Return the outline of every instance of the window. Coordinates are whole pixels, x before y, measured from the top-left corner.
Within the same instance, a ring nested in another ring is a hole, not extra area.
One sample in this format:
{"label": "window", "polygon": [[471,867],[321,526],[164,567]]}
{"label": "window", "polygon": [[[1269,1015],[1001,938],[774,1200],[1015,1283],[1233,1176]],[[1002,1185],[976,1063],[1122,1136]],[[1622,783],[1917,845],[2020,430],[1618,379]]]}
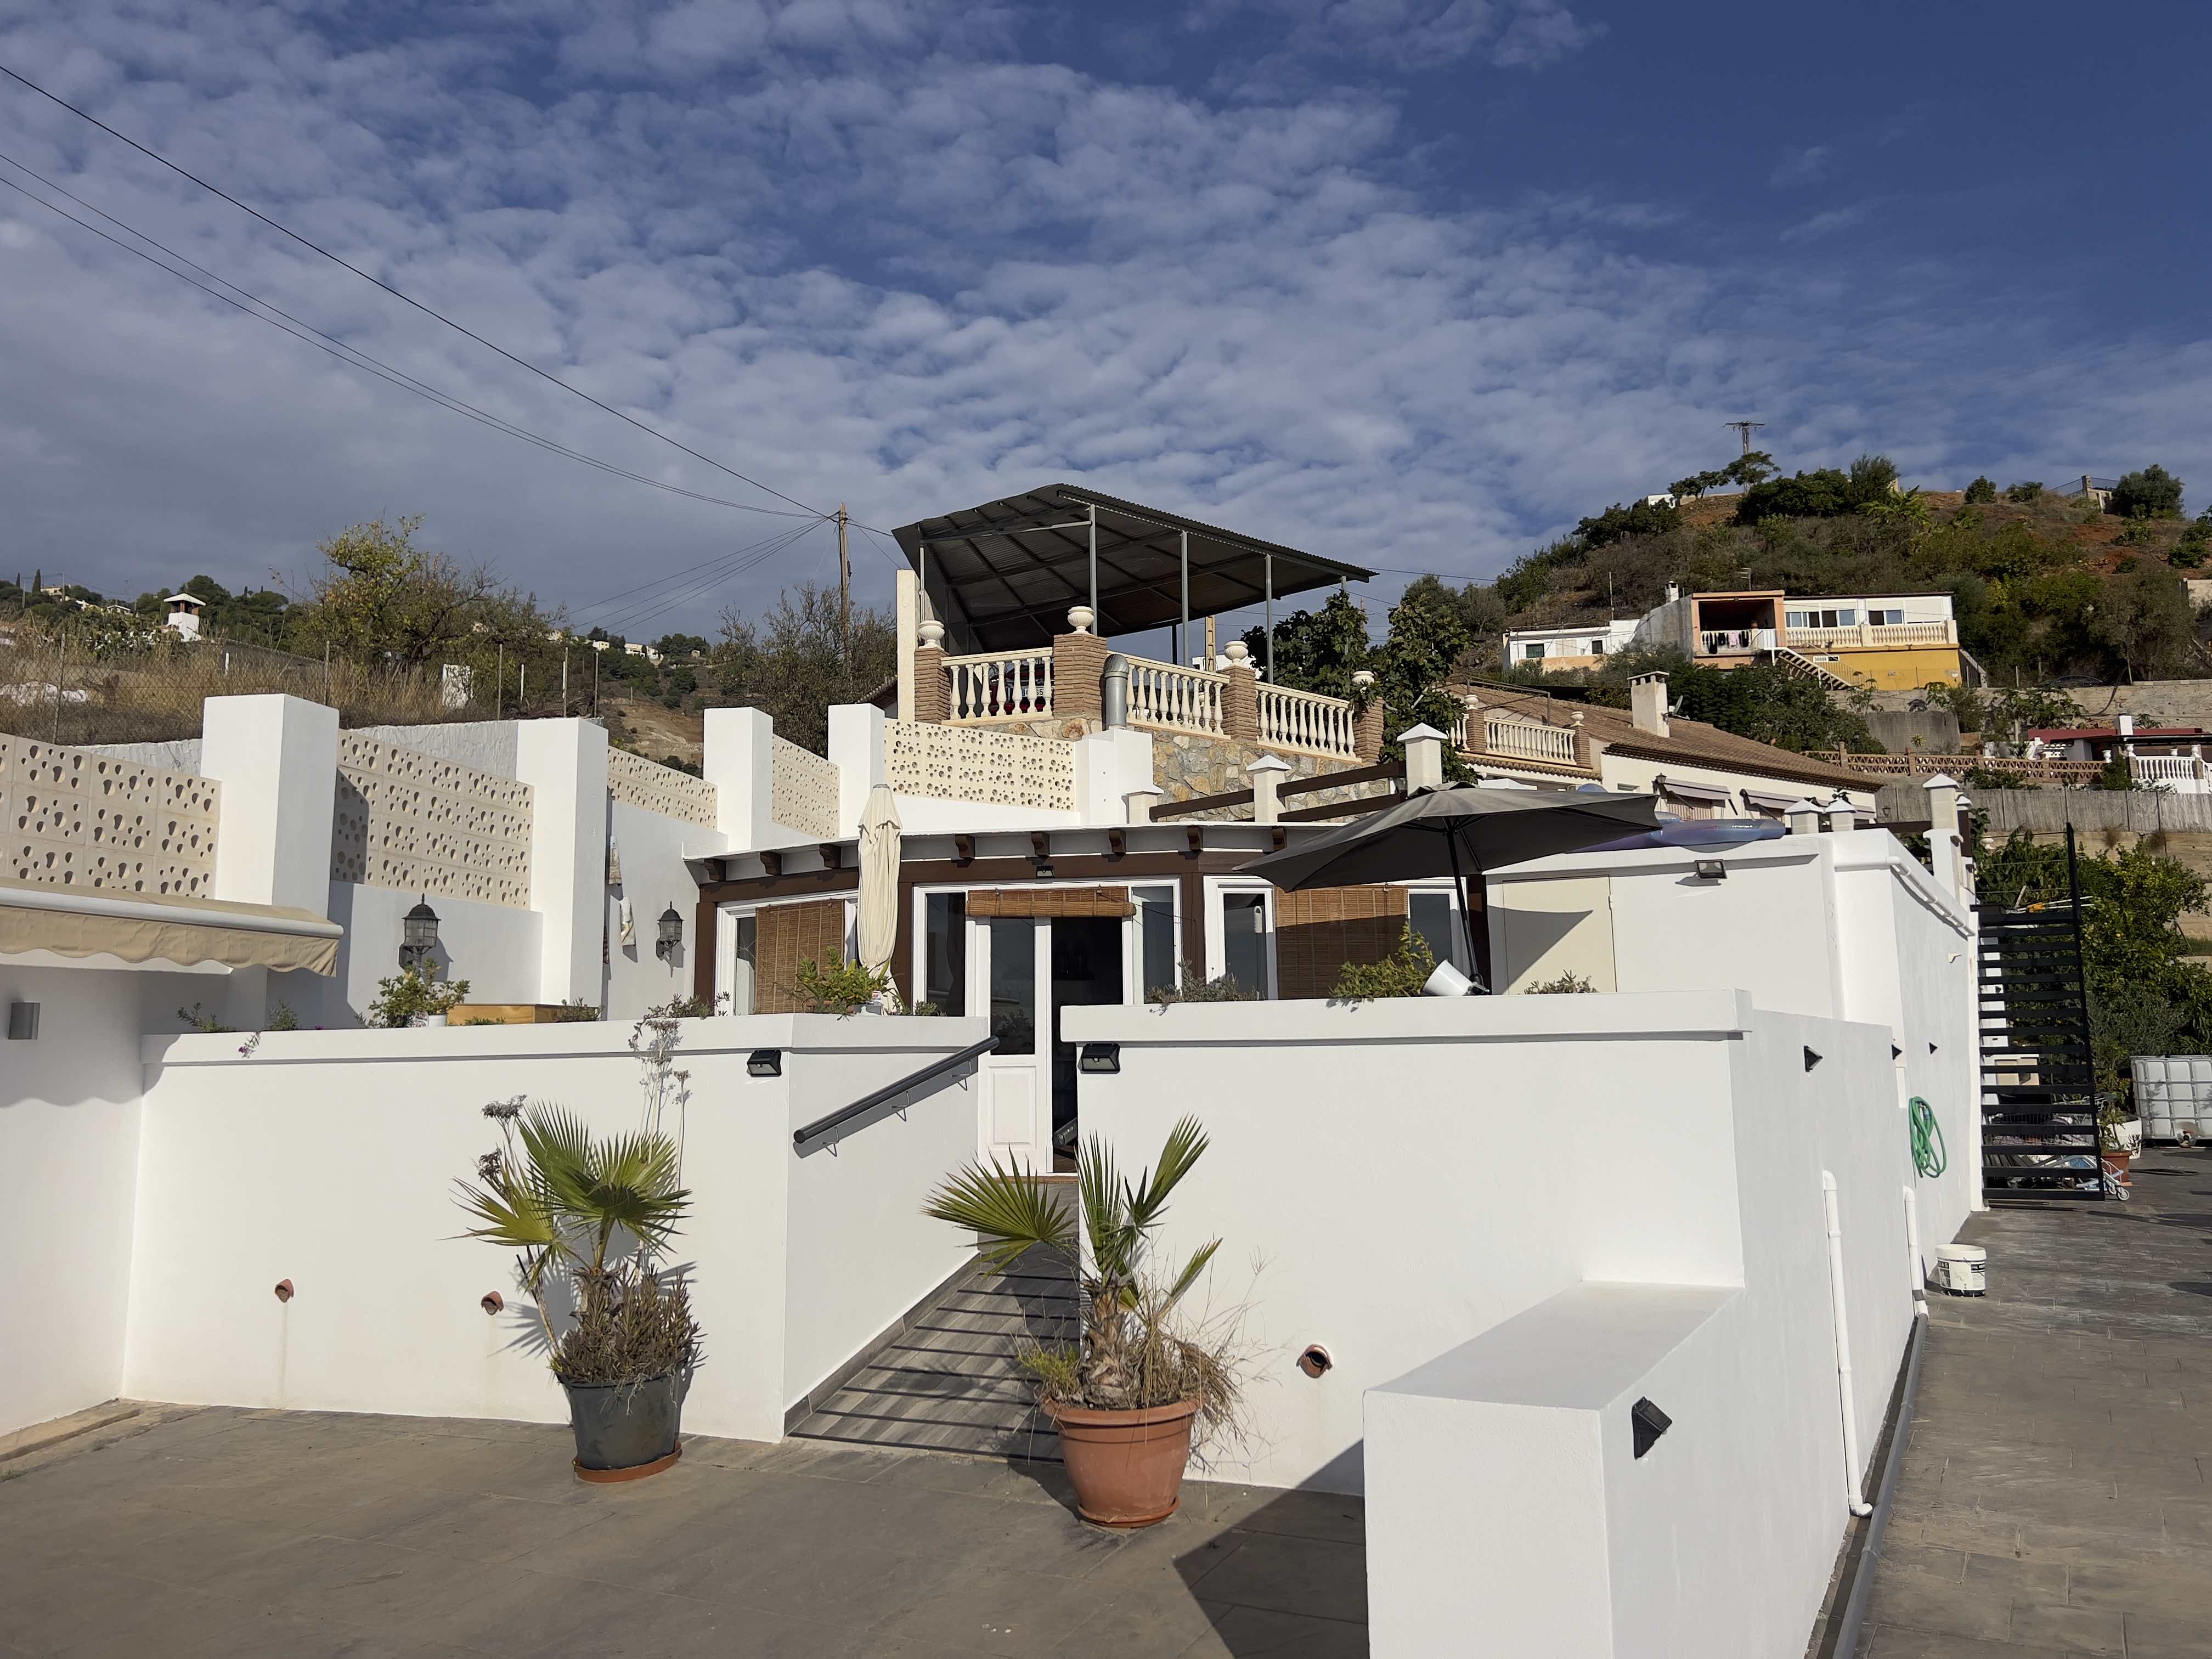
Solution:
{"label": "window", "polygon": [[732,968],[729,986],[730,1003],[727,1012],[737,1016],[755,1012],[755,989],[757,957],[757,918],[752,912],[730,916],[734,945]]}
{"label": "window", "polygon": [[1178,985],[1174,888],[1160,886],[1134,888],[1131,896],[1135,905],[1138,938],[1136,996],[1139,1001],[1147,1000],[1155,988],[1173,988]]}
{"label": "window", "polygon": [[1869,622],[1875,626],[1893,625],[1902,625],[1905,620],[1904,611],[1900,608],[1869,610]]}
{"label": "window", "polygon": [[1607,641],[1603,639],[1594,639],[1590,643],[1590,654],[1601,656],[1607,653]]}
{"label": "window", "polygon": [[1230,892],[1221,894],[1224,972],[1244,988],[1261,997],[1268,996],[1267,921],[1267,897],[1263,892]]}
{"label": "window", "polygon": [[1455,925],[1454,907],[1449,892],[1414,890],[1408,893],[1408,921],[1413,933],[1425,943],[1435,960],[1439,963],[1455,962],[1460,931]]}
{"label": "window", "polygon": [[1537,641],[1526,644],[1522,647],[1524,660],[1540,660],[1546,655],[1546,647],[1544,642]]}
{"label": "window", "polygon": [[1858,613],[1856,607],[1841,609],[1837,614],[1839,619],[1836,625],[1845,627],[1855,627],[1858,625]]}
{"label": "window", "polygon": [[1036,1051],[1036,938],[1038,923],[1031,917],[989,919],[990,1012],[992,1034],[1000,1040],[996,1053],[1001,1056],[1033,1054]]}
{"label": "window", "polygon": [[966,1014],[967,963],[966,896],[961,892],[926,895],[922,999],[949,1017]]}

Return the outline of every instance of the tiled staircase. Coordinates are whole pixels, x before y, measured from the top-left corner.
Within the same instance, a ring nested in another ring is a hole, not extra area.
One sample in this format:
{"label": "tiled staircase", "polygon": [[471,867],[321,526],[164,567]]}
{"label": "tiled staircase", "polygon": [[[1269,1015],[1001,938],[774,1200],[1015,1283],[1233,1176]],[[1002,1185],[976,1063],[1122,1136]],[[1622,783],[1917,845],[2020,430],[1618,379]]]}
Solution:
{"label": "tiled staircase", "polygon": [[1061,1455],[1052,1424],[1034,1407],[1032,1385],[1015,1358],[1023,1345],[1073,1341],[1076,1330],[1075,1285],[1063,1262],[1035,1249],[1001,1274],[983,1268],[965,1275],[909,1314],[848,1376],[812,1397],[788,1432],[795,1437],[897,1448],[1054,1460]]}

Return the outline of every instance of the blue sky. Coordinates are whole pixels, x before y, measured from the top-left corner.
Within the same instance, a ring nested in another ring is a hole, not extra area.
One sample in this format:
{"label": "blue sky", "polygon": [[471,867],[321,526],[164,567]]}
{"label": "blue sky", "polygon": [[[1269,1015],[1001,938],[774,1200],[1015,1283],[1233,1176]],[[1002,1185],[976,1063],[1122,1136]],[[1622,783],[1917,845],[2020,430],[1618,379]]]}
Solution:
{"label": "blue sky", "polygon": [[[349,8],[306,0],[252,8],[196,0],[15,0],[0,13],[0,60],[593,395],[800,499],[883,526],[1061,477],[1392,570],[1485,577],[1583,514],[1733,453],[1723,421],[1749,415],[1785,466],[1835,464],[1879,448],[1931,488],[2165,463],[2212,500],[2202,272],[2210,264],[2197,100],[2154,90],[2205,44],[2196,8],[2078,9],[1565,4],[1543,0],[1200,0],[1145,9],[841,0]],[[234,584],[303,570],[319,535],[375,514],[424,513],[426,538],[596,620],[651,635],[766,602],[784,581],[835,577],[823,531],[749,569],[719,564],[624,611],[637,585],[756,544],[788,522],[691,502],[554,459],[344,368],[0,190],[0,472],[9,501],[0,559],[125,594],[203,568]],[[16,87],[0,83],[0,152],[320,329],[535,432],[675,485],[780,507],[447,332]],[[861,538],[860,592],[887,593],[890,561]]]}

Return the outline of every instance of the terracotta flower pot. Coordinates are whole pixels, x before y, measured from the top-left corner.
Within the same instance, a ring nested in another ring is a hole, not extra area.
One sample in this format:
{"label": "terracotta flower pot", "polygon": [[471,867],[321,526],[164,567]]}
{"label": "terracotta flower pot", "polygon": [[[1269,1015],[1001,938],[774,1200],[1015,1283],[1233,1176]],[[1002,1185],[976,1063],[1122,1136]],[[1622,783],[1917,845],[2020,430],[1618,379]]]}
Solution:
{"label": "terracotta flower pot", "polygon": [[2101,1155],[2104,1163],[2120,1185],[2131,1186],[2132,1150],[2105,1150]]}
{"label": "terracotta flower pot", "polygon": [[1177,1509],[1199,1401],[1192,1400],[1165,1407],[1126,1410],[1101,1410],[1048,1402],[1043,1408],[1054,1420],[1079,1516],[1097,1524],[1126,1528],[1148,1526],[1166,1519]]}

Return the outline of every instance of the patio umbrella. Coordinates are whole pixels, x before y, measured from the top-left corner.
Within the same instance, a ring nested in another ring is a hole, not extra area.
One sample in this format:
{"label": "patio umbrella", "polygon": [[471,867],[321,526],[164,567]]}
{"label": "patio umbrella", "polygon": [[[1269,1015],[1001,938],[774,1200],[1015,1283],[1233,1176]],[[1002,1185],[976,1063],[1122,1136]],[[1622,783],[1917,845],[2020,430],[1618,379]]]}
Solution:
{"label": "patio umbrella", "polygon": [[898,917],[898,890],[902,828],[890,787],[879,783],[872,788],[859,829],[859,880],[856,938],[857,954],[862,967],[878,972],[889,963],[895,951]]}
{"label": "patio umbrella", "polygon": [[[1284,890],[1406,881],[1449,874],[1458,888],[1465,876],[1620,839],[1626,831],[1656,828],[1656,800],[1650,795],[1550,794],[1461,786],[1421,792],[1388,809],[1340,827],[1304,845],[1261,857],[1240,867],[1239,873],[1261,876]],[[1462,900],[1471,964],[1478,962],[1472,908]]]}

